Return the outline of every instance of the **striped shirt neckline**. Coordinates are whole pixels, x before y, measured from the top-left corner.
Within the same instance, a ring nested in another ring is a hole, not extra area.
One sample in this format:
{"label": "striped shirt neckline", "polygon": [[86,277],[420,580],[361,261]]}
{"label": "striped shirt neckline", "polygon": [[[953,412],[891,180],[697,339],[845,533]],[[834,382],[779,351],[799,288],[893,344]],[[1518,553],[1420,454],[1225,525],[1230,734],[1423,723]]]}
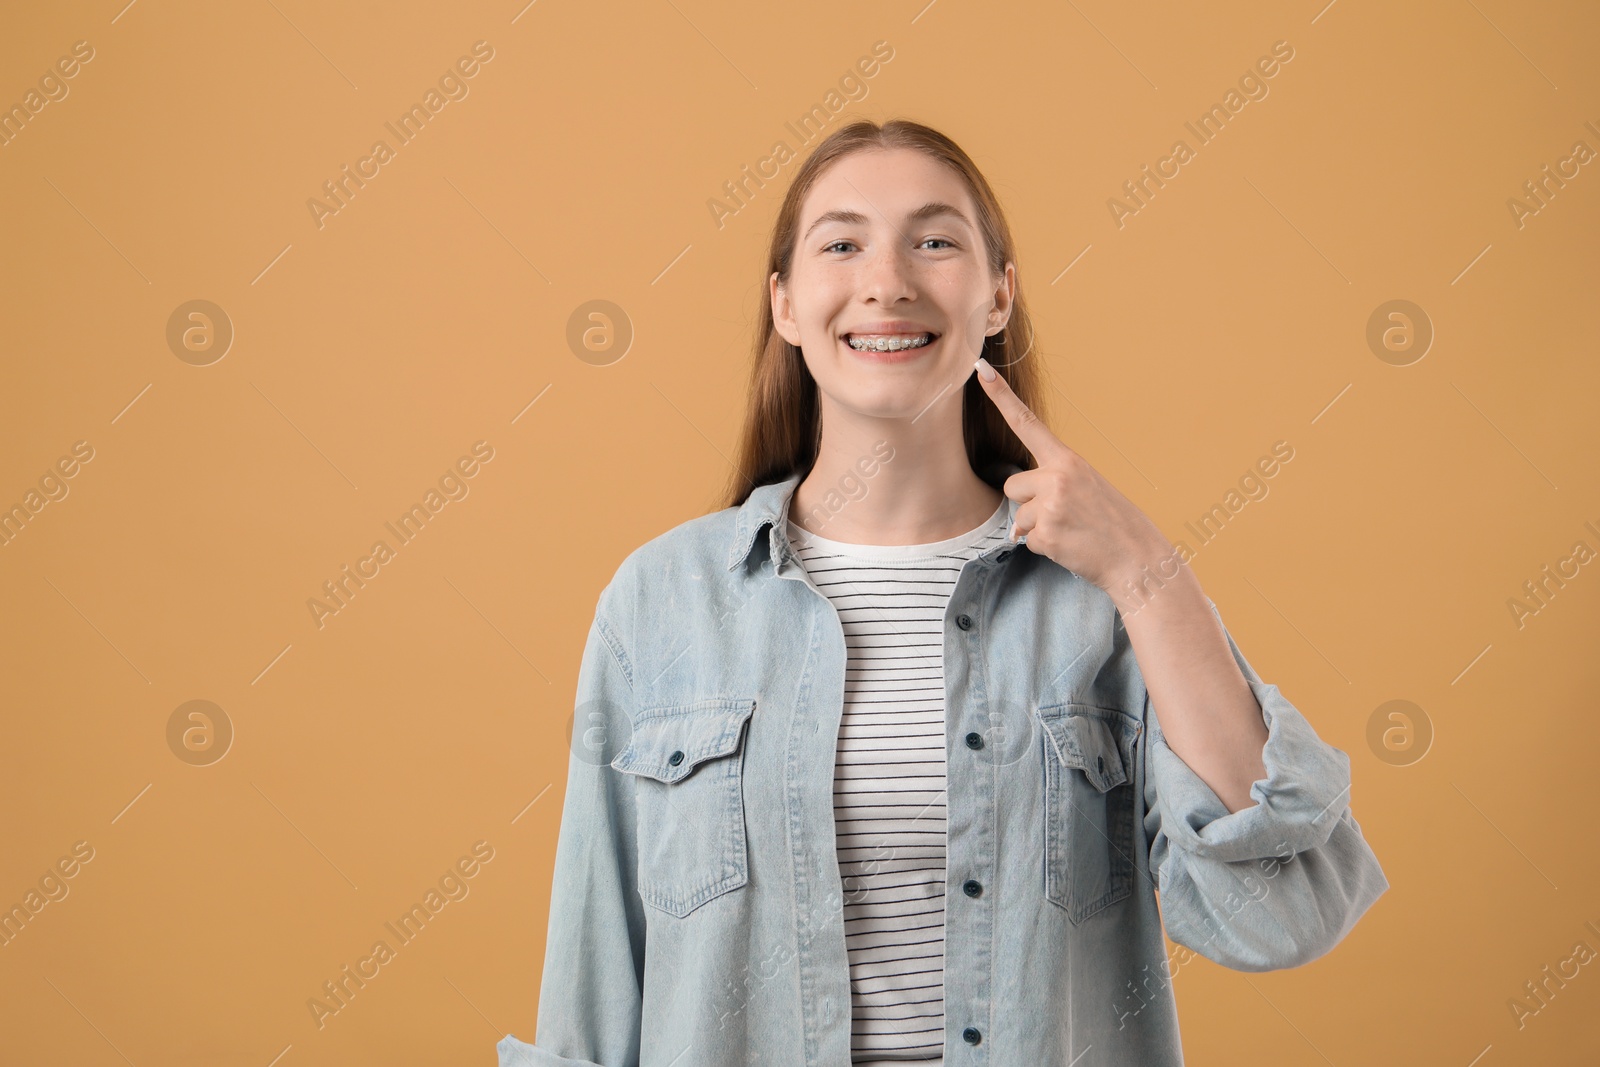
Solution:
{"label": "striped shirt neckline", "polygon": [[834,540],[809,531],[786,519],[791,542],[797,550],[809,546],[831,555],[843,555],[858,560],[913,562],[932,560],[985,541],[998,528],[1004,534],[1007,523],[1008,499],[1003,497],[995,511],[980,525],[965,533],[940,541],[909,545],[882,545],[853,543]]}

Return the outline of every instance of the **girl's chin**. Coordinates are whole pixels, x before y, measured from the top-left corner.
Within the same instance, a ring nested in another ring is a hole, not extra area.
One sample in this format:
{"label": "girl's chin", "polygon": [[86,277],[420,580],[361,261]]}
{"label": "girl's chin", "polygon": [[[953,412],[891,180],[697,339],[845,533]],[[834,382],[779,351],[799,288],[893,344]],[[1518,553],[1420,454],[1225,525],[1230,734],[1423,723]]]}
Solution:
{"label": "girl's chin", "polygon": [[822,391],[833,407],[863,419],[910,420],[931,412],[942,398],[961,398],[960,380],[955,380],[953,386],[948,379],[921,373],[885,374],[877,370],[867,370],[860,376],[847,375],[827,383]]}

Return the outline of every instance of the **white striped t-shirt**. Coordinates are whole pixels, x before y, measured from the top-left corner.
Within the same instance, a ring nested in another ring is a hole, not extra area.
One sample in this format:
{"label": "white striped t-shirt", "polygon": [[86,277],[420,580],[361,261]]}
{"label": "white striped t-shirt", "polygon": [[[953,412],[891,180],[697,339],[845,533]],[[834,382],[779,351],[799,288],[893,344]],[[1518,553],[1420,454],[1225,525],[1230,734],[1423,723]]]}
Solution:
{"label": "white striped t-shirt", "polygon": [[850,975],[852,1064],[943,1063],[943,983],[946,862],[946,723],[943,652],[943,617],[962,565],[1009,536],[1007,500],[982,525],[960,536],[922,545],[880,546],[844,543],[815,535],[787,521],[788,537],[810,578],[839,611],[847,650],[845,690],[834,772],[834,799],[838,857],[844,890],[844,922]]}

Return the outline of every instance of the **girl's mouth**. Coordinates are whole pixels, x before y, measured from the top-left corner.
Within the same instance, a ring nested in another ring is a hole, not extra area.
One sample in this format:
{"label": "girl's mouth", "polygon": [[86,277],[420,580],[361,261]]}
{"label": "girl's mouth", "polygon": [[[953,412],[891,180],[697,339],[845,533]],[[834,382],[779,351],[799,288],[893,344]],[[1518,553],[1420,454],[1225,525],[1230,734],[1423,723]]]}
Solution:
{"label": "girl's mouth", "polygon": [[917,334],[844,334],[843,341],[852,351],[873,356],[888,356],[905,355],[928,347],[938,340],[939,334],[929,332]]}

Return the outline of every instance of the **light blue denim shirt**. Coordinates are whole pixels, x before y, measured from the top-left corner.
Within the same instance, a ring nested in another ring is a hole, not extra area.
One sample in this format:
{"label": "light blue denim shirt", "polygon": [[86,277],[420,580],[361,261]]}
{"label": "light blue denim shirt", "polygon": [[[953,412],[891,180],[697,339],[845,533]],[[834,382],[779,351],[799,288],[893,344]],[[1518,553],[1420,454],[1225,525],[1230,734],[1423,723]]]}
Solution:
{"label": "light blue denim shirt", "polygon": [[[572,752],[557,850],[535,1043],[508,1035],[497,1044],[500,1067],[849,1067],[851,1003],[832,797],[834,753],[845,687],[845,638],[836,610],[799,564],[783,527],[797,475],[754,489],[744,504],[685,522],[629,554],[600,596],[580,666]],[[1350,810],[1350,758],[1321,740],[1303,715],[1227,641],[1261,708],[1268,736],[1250,807],[1233,813],[1166,743],[1121,618],[1106,592],[1020,543],[998,546],[964,564],[944,614],[948,781],[944,1064],[1163,1067],[1183,1063],[1164,929],[1172,940],[1230,969],[1261,971],[1305,965],[1334,947],[1389,885]]]}

